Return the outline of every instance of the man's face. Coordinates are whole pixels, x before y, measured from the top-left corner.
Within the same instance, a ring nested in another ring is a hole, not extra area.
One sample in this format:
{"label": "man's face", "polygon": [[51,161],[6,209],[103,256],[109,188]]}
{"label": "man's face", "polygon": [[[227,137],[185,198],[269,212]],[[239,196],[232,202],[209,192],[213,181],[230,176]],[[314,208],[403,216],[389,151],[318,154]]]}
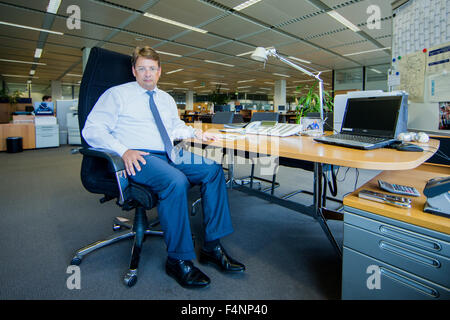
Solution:
{"label": "man's face", "polygon": [[158,65],[157,61],[140,57],[138,58],[135,65],[132,69],[133,75],[135,76],[136,80],[141,87],[147,90],[153,90],[157,83],[161,74],[161,69]]}

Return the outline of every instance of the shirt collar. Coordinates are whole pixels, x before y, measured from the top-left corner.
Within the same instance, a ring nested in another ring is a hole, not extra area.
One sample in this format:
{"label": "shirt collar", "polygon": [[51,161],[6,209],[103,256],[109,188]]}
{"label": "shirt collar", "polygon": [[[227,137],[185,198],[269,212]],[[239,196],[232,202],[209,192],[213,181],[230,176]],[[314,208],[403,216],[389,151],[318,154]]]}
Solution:
{"label": "shirt collar", "polygon": [[[135,83],[138,89],[141,94],[147,94],[147,91],[149,91],[145,89],[138,84],[136,80]],[[155,95],[158,95],[158,93],[160,90],[156,85],[155,88],[153,90],[155,93]]]}

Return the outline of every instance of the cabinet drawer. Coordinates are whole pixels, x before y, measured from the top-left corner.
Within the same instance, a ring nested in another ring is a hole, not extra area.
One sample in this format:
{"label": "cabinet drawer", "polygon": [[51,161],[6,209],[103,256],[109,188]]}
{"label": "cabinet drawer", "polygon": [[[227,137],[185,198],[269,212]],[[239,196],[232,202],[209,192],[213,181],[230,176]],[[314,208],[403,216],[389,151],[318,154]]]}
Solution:
{"label": "cabinet drawer", "polygon": [[[402,300],[406,299],[435,300],[439,299],[446,300],[450,299],[450,293],[449,289],[390,265],[360,253],[348,248],[344,247],[343,252],[342,296],[342,299],[375,299]],[[376,275],[379,275],[379,282],[375,280]],[[373,268],[378,268],[379,272]]]}
{"label": "cabinet drawer", "polygon": [[58,132],[58,126],[36,126],[36,135],[41,134],[57,134]]}
{"label": "cabinet drawer", "polygon": [[344,223],[344,246],[353,249],[373,258],[389,263],[389,264],[444,286],[450,289],[450,259],[429,251],[414,246],[407,242],[396,240]]}
{"label": "cabinet drawer", "polygon": [[[445,234],[440,233],[415,226],[406,224],[398,221],[383,217],[379,217],[380,220],[377,220],[352,213],[346,211],[344,214],[344,222],[372,232],[381,236],[396,240],[432,253],[438,254],[447,258],[450,258],[450,236]],[[359,211],[363,214],[369,214],[363,211]]]}
{"label": "cabinet drawer", "polygon": [[54,134],[50,133],[42,133],[38,135],[36,135],[36,148],[54,147],[58,147],[59,145],[59,135],[58,133]]}

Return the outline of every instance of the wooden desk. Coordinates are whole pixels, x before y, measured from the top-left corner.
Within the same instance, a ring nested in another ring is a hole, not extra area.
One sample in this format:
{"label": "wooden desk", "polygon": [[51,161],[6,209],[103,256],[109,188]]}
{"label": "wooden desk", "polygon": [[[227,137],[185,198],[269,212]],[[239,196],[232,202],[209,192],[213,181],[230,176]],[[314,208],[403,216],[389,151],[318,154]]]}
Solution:
{"label": "wooden desk", "polygon": [[[430,165],[422,165],[415,169],[407,171],[384,171],[357,190],[343,199],[343,204],[355,208],[371,212],[393,219],[440,232],[442,232],[450,235],[450,219],[443,217],[423,212],[423,208],[426,201],[426,197],[422,193],[427,181],[432,178],[440,176],[450,176],[450,168],[432,166]],[[412,200],[412,207],[408,209],[399,208],[368,200],[359,198],[358,193],[361,189],[366,189],[379,192],[385,192],[380,190],[377,183],[378,179],[393,183],[412,186],[421,192],[421,197],[410,197]]]}
{"label": "wooden desk", "polygon": [[16,136],[23,137],[23,149],[34,149],[36,145],[35,142],[36,141],[35,134],[35,128],[34,124],[14,124],[11,123],[7,124],[0,124],[0,151],[7,151],[6,138]]}
{"label": "wooden desk", "polygon": [[[323,171],[323,164],[329,164],[363,169],[384,170],[405,170],[412,169],[420,165],[433,155],[440,143],[436,140],[431,140],[425,144],[419,144],[427,151],[421,152],[402,152],[392,149],[360,150],[324,144],[314,141],[312,137],[304,136],[294,136],[282,138],[258,135],[246,135],[243,139],[210,141],[206,142],[191,139],[191,144],[199,145],[203,148],[212,147],[237,151],[238,155],[253,157],[261,155],[269,155],[281,159],[287,159],[294,167],[297,160],[301,168],[305,161],[314,162],[314,195],[313,206],[308,206],[262,193],[246,187],[238,187],[239,190],[311,216],[317,220],[331,243],[340,257],[342,257],[342,252],[327,224],[327,219],[335,219],[342,220],[342,214],[333,210],[325,208],[322,192],[324,182]],[[220,134],[220,130],[224,125],[211,124],[202,124],[203,131]]]}
{"label": "wooden desk", "polygon": [[[324,164],[330,164],[363,169],[384,170],[405,170],[415,168],[431,157],[439,146],[439,141],[431,139],[427,144],[418,144],[428,151],[422,152],[401,152],[396,150],[383,148],[368,151],[329,145],[314,141],[312,137],[304,136],[294,136],[282,138],[258,135],[246,135],[244,139],[234,140],[220,140],[206,143],[211,146],[229,148],[231,149],[282,157],[290,159],[304,160]],[[202,124],[202,129],[213,133],[222,134],[219,130],[223,128],[223,125],[213,124]]]}

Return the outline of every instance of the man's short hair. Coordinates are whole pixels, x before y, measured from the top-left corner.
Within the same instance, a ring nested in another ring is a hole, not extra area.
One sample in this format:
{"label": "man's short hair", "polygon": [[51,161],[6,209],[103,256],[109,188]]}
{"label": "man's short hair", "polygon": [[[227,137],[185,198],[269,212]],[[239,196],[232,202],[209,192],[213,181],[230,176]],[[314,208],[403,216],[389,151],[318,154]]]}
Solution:
{"label": "man's short hair", "polygon": [[158,53],[153,49],[149,46],[148,46],[141,47],[136,47],[133,52],[132,54],[131,63],[132,61],[132,66],[135,67],[136,62],[139,57],[141,57],[152,60],[157,61],[158,65],[159,68],[160,66],[160,58]]}
{"label": "man's short hair", "polygon": [[50,98],[52,97],[50,96],[46,95],[42,97],[42,101],[45,101],[49,99]]}

